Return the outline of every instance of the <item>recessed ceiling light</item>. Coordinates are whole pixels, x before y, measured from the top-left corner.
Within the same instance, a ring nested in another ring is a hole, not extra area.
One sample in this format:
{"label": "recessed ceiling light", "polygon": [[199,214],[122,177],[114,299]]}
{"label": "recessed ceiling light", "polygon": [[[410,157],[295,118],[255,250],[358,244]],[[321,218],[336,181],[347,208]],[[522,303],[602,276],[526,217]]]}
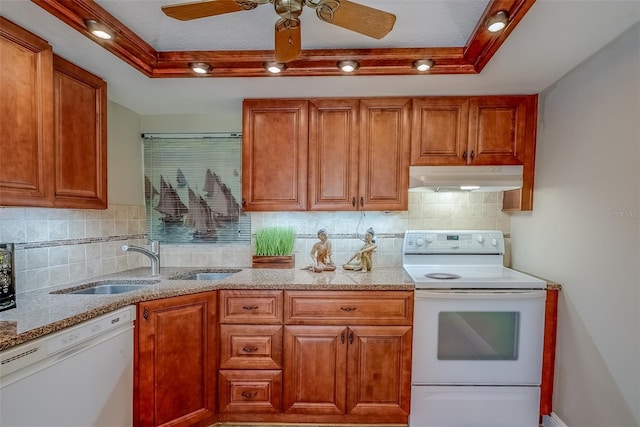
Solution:
{"label": "recessed ceiling light", "polygon": [[356,61],[350,60],[343,60],[345,61],[341,61],[337,64],[340,69],[344,72],[350,73],[358,69],[360,64]]}
{"label": "recessed ceiling light", "polygon": [[420,60],[417,60],[412,63],[412,66],[417,70],[421,72],[423,72],[427,71],[432,68],[435,64],[434,60],[428,59],[424,59]]}
{"label": "recessed ceiling light", "polygon": [[87,19],[84,21],[87,29],[90,33],[97,37],[101,39],[108,40],[115,38],[115,33],[112,29],[101,23],[95,20],[91,19]]}
{"label": "recessed ceiling light", "polygon": [[268,62],[264,64],[264,68],[271,73],[276,74],[280,73],[281,72],[286,69],[286,65],[284,63],[272,62]]}
{"label": "recessed ceiling light", "polygon": [[198,74],[206,74],[210,72],[213,68],[210,64],[201,62],[196,62],[198,63],[190,63],[189,66],[193,72],[197,73]]}
{"label": "recessed ceiling light", "polygon": [[503,10],[501,10],[489,18],[487,22],[487,30],[490,32],[498,32],[505,28],[509,20],[509,16],[507,12]]}

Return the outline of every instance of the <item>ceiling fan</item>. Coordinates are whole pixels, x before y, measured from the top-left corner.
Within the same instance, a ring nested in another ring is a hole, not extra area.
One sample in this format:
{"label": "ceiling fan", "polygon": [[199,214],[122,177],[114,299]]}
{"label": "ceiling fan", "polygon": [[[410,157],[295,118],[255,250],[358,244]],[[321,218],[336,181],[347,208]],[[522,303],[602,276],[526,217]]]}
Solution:
{"label": "ceiling fan", "polygon": [[301,26],[300,17],[304,6],[314,9],[319,19],[323,21],[379,40],[392,30],[396,19],[395,15],[390,13],[346,0],[205,0],[188,3],[183,3],[163,6],[162,11],[168,16],[175,19],[186,21],[200,18],[253,9],[262,4],[273,3],[276,13],[280,18],[275,25],[275,61],[280,62],[287,62],[297,59],[301,52]]}

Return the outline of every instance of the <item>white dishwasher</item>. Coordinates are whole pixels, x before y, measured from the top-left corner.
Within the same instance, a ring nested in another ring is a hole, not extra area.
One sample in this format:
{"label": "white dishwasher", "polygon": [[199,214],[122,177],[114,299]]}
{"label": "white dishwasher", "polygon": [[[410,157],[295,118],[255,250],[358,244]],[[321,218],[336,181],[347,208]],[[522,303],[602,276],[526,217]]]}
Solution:
{"label": "white dishwasher", "polygon": [[5,427],[124,427],[131,426],[133,421],[133,322],[135,318],[135,306],[128,306],[112,312],[6,350],[0,353],[0,426]]}

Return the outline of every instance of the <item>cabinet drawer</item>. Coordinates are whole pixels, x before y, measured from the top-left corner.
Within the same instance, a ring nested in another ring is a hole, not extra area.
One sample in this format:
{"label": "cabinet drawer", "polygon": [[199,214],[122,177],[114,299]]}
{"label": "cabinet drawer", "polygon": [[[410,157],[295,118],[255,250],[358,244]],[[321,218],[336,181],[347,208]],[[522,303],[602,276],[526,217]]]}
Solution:
{"label": "cabinet drawer", "polygon": [[222,290],[220,293],[220,323],[239,323],[250,324],[281,323],[283,318],[282,313],[282,305],[283,291],[279,291],[227,290]]}
{"label": "cabinet drawer", "polygon": [[225,414],[266,413],[275,414],[281,413],[282,380],[282,372],[278,370],[221,370],[219,383],[220,413]]}
{"label": "cabinet drawer", "polygon": [[283,329],[282,325],[220,325],[220,369],[282,369],[282,351]]}
{"label": "cabinet drawer", "polygon": [[286,324],[312,324],[320,322],[325,325],[347,325],[354,324],[381,325],[411,325],[413,317],[413,292],[407,291],[286,291],[284,299],[284,318]]}

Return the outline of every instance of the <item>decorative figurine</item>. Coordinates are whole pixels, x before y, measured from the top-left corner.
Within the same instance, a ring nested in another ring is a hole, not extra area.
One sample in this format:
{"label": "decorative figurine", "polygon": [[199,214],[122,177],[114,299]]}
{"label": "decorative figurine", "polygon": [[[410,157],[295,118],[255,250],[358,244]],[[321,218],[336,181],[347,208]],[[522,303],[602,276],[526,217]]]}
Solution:
{"label": "decorative figurine", "polygon": [[[369,228],[366,232],[364,238],[364,244],[351,258],[347,263],[342,265],[342,268],[346,270],[350,270],[366,272],[372,270],[372,253],[377,247],[373,240],[375,234],[373,229]],[[355,258],[356,262],[352,264],[351,263]]]}
{"label": "decorative figurine", "polygon": [[332,259],[332,245],[328,237],[327,230],[323,228],[318,230],[317,234],[319,241],[314,244],[311,250],[310,255],[314,263],[304,268],[315,272],[330,271],[334,271],[336,267]]}

